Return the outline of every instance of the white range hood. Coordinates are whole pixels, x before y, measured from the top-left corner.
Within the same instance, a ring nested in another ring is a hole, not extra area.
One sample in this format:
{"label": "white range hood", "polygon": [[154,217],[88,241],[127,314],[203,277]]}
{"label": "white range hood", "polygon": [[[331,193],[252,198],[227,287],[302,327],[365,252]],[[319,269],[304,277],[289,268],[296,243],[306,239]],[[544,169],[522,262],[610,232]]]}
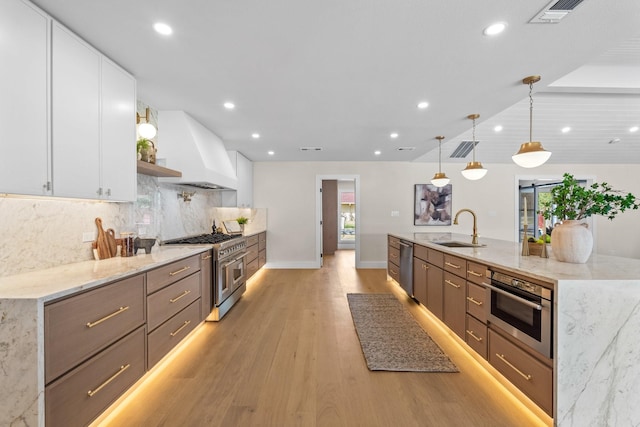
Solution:
{"label": "white range hood", "polygon": [[183,111],[158,111],[158,136],[157,146],[159,158],[166,158],[166,167],[183,172],[181,178],[162,178],[162,181],[208,189],[226,189],[237,190],[237,177],[222,140],[212,132]]}

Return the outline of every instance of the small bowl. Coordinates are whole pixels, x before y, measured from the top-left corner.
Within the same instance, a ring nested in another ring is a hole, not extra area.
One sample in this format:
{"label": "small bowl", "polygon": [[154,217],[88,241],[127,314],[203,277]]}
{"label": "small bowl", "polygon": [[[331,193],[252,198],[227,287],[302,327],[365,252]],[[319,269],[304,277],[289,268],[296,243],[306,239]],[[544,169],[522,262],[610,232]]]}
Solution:
{"label": "small bowl", "polygon": [[136,237],[134,240],[134,252],[137,253],[138,249],[143,248],[144,248],[146,254],[149,254],[157,239],[153,238],[142,238]]}

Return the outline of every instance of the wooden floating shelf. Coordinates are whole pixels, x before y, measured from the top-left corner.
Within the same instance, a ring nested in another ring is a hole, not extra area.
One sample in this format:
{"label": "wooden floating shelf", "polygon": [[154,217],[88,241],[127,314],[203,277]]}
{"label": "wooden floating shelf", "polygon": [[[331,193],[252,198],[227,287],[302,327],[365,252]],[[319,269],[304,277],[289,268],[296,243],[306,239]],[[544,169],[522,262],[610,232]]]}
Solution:
{"label": "wooden floating shelf", "polygon": [[137,173],[158,177],[182,177],[182,172],[160,166],[140,160],[137,160]]}

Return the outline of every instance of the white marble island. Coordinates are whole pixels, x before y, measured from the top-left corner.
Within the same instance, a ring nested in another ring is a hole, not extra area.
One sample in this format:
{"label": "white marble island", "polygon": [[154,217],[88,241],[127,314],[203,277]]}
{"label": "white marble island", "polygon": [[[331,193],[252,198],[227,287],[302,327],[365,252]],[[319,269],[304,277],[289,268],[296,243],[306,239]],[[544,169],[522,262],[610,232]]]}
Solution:
{"label": "white marble island", "polygon": [[44,306],[46,302],[148,270],[207,250],[210,246],[190,246],[188,247],[154,247],[152,253],[123,258],[119,257],[97,261],[88,261],[64,265],[39,271],[4,277],[0,277],[0,426],[44,426]]}
{"label": "white marble island", "polygon": [[636,403],[640,394],[640,345],[636,336],[640,328],[640,260],[593,254],[586,264],[559,263],[553,257],[521,256],[521,245],[517,243],[483,238],[478,241],[485,247],[453,248],[437,245],[439,241],[456,241],[471,242],[471,236],[448,233],[389,233],[396,237],[521,275],[536,278],[554,284],[554,423],[559,426],[640,426],[640,406]]}

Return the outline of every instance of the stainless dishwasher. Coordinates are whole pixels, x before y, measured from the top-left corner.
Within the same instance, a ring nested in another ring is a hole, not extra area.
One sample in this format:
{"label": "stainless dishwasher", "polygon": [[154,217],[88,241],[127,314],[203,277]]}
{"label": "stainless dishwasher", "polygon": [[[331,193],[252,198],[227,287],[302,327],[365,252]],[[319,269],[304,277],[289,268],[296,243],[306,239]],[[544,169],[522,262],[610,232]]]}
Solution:
{"label": "stainless dishwasher", "polygon": [[401,240],[400,243],[400,271],[399,273],[400,285],[410,297],[413,297],[413,243]]}

